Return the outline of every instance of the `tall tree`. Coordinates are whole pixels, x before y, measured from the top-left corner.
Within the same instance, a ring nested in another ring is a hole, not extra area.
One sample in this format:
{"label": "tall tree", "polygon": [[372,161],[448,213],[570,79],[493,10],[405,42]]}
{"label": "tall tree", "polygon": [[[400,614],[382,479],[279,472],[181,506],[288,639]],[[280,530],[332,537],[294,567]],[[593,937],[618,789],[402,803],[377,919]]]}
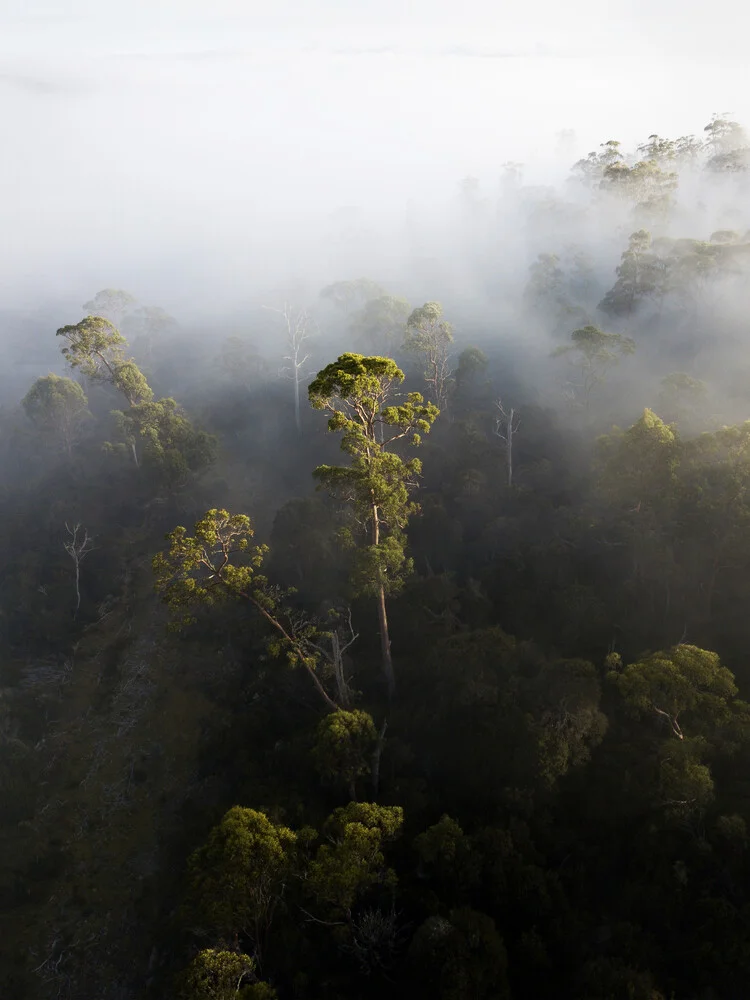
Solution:
{"label": "tall tree", "polygon": [[407,320],[404,348],[408,351],[422,357],[425,365],[424,378],[430,388],[435,403],[440,409],[446,405],[448,384],[451,374],[449,366],[449,347],[453,340],[453,333],[451,325],[442,319],[443,311],[441,304],[436,302],[427,302],[421,307],[414,309]]}
{"label": "tall tree", "polygon": [[328,430],[342,433],[341,448],[353,459],[348,467],[321,465],[313,472],[320,484],[352,506],[356,516],[367,525],[370,544],[359,549],[355,567],[355,591],[372,594],[377,600],[383,669],[390,697],[394,694],[395,684],[385,595],[399,588],[412,565],[406,558],[404,529],[410,516],[418,507],[409,500],[409,491],[415,487],[422,464],[416,459],[405,460],[392,449],[397,442],[420,444],[420,434],[428,432],[439,412],[436,406],[425,402],[420,393],[411,393],[394,404],[395,389],[404,379],[404,374],[392,359],[345,353],[319,373],[308,388],[312,407],[329,412]]}
{"label": "tall tree", "polygon": [[132,359],[126,357],[124,350],[128,343],[111,321],[100,316],[88,316],[76,324],[59,328],[56,334],[67,342],[62,351],[71,367],[78,369],[92,381],[109,384],[122,393],[131,407],[153,399],[153,394],[145,378]]}
{"label": "tall tree", "polygon": [[623,357],[633,354],[635,350],[635,344],[632,339],[619,334],[606,333],[591,324],[572,333],[569,344],[561,346],[552,353],[553,357],[567,357],[571,363],[575,373],[568,383],[569,389],[573,399],[581,403],[586,411],[589,411],[591,398],[594,391],[604,380],[608,370],[617,365]]}
{"label": "tall tree", "polygon": [[77,617],[81,602],[80,585],[80,571],[81,563],[93,548],[93,539],[89,536],[88,532],[79,522],[70,527],[66,522],[65,527],[69,537],[63,544],[65,550],[72,560],[74,564],[76,603],[74,617]]}
{"label": "tall tree", "polygon": [[653,252],[651,234],[645,230],[640,230],[630,235],[628,247],[621,256],[621,264],[616,268],[617,280],[599,304],[599,308],[608,315],[622,316],[632,314],[642,301],[651,296],[662,297],[666,294],[668,273],[666,262]]}
{"label": "tall tree", "polygon": [[307,374],[305,366],[310,357],[306,346],[311,337],[312,322],[306,310],[300,309],[285,303],[282,309],[266,307],[282,316],[285,324],[285,348],[287,352],[282,359],[287,363],[280,368],[280,375],[293,383],[295,421],[297,432],[301,434],[300,388]]}

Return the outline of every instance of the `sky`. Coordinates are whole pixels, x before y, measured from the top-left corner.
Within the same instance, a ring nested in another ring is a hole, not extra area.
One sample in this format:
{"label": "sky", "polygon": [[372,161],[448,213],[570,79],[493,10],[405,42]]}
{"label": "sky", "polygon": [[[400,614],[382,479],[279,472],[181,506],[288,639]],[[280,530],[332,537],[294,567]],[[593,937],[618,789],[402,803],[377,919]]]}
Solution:
{"label": "sky", "polygon": [[655,0],[608,6],[593,0],[504,0],[278,0],[274,3],[243,0],[0,0],[0,112],[4,128],[4,154],[0,163],[2,233],[0,292],[6,301],[44,288],[57,293],[72,284],[155,285],[158,269],[233,284],[272,259],[286,258],[297,266],[316,249],[317,221],[338,207],[354,205],[376,217],[401,210],[408,200],[448,197],[463,176],[476,175],[491,191],[504,161],[524,161],[532,179],[544,180],[560,130],[575,131],[574,158],[612,137],[631,143],[653,132],[673,136],[700,131],[714,110],[750,123],[750,82],[744,48],[750,25],[750,12],[733,0]]}

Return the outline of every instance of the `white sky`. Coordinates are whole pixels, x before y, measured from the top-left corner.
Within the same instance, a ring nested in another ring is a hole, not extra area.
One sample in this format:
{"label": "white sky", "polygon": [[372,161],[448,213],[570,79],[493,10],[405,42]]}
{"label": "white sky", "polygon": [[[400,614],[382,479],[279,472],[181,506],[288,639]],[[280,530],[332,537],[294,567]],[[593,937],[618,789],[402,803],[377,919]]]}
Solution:
{"label": "white sky", "polygon": [[729,111],[750,126],[750,75],[745,51],[750,29],[750,6],[735,0],[632,0],[628,5],[578,0],[221,0],[0,0],[0,119],[3,123],[0,229],[11,248],[0,261],[6,273],[26,277],[88,267],[95,278],[98,262],[165,252],[174,265],[197,254],[233,254],[238,242],[284,244],[273,220],[342,205],[401,206],[408,196],[450,194],[461,177],[471,173],[492,184],[507,159],[534,162],[552,154],[557,131],[574,128],[580,144],[576,155],[611,137],[631,142],[655,131],[670,136],[700,131],[713,111]]}

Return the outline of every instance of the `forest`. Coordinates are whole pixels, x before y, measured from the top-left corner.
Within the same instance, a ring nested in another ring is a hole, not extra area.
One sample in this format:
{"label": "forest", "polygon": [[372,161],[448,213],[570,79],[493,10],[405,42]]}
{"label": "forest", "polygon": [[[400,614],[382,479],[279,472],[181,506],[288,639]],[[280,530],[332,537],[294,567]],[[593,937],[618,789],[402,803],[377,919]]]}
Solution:
{"label": "forest", "polygon": [[[740,1000],[750,978],[750,538],[750,139],[730,115],[717,114],[697,134],[668,140],[652,133],[633,151],[608,139],[552,186],[526,184],[521,164],[505,163],[496,193],[465,177],[439,219],[404,210],[403,273],[341,274],[250,290],[245,313],[192,323],[117,287],[101,289],[72,313],[3,314],[0,527],[0,996],[9,1000],[297,1000],[428,997],[437,1000]],[[340,218],[342,251],[368,238],[354,220]]]}

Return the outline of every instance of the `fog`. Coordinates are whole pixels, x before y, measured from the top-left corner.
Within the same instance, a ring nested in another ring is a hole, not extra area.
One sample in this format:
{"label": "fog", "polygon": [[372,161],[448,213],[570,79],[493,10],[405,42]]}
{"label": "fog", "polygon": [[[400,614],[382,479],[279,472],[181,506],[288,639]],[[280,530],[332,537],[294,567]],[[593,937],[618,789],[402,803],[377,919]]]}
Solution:
{"label": "fog", "polygon": [[[494,198],[503,162],[523,162],[526,184],[557,182],[576,158],[613,136],[629,146],[652,132],[673,136],[699,131],[713,112],[728,109],[740,120],[750,120],[740,41],[750,16],[715,4],[710,19],[698,4],[638,4],[613,17],[593,2],[523,4],[511,11],[489,3],[414,3],[331,3],[280,3],[271,11],[236,3],[192,3],[32,4],[0,2],[0,104],[7,151],[2,163],[2,295],[5,308],[38,306],[43,300],[78,300],[100,286],[128,287],[142,300],[156,301],[181,314],[214,314],[219,303],[240,305],[253,290],[302,279],[332,281],[348,270],[384,273],[411,251],[404,238],[406,208],[439,219],[462,177],[473,175]],[[365,235],[361,245],[341,247],[334,212],[355,208]],[[574,134],[562,147],[557,135],[564,129]]]}

